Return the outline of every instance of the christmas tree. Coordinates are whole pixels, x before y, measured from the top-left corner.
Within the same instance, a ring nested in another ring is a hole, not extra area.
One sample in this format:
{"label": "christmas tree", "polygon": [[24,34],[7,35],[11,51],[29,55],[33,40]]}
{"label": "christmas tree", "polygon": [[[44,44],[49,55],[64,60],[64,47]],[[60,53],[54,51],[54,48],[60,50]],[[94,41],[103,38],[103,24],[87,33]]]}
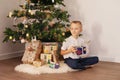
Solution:
{"label": "christmas tree", "polygon": [[24,4],[20,4],[19,6],[20,8],[19,10],[15,10],[9,13],[8,17],[11,18],[13,18],[14,21],[13,26],[12,28],[6,28],[4,32],[5,36],[3,42],[13,41],[14,42],[21,41],[23,43],[27,41],[30,41],[35,38],[35,39],[39,40],[43,42],[61,42],[67,37],[70,35],[68,27],[69,25],[69,20],[70,14],[69,16],[68,12],[61,8],[65,7],[63,0],[25,0]]}

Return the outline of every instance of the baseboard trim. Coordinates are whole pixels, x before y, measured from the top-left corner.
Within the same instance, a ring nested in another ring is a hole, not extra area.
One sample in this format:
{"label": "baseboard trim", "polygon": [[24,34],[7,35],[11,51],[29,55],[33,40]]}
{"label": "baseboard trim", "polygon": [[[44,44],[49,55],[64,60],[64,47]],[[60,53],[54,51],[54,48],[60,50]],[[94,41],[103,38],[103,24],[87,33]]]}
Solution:
{"label": "baseboard trim", "polygon": [[112,62],[116,62],[115,58],[113,57],[104,57],[106,56],[102,57],[104,56],[99,56],[99,60],[101,61]]}
{"label": "baseboard trim", "polygon": [[12,52],[10,53],[6,53],[0,54],[0,60],[3,60],[13,58],[18,57],[23,55],[24,51],[25,50],[21,50],[21,51]]}
{"label": "baseboard trim", "polygon": [[98,56],[100,61],[101,61],[111,62],[120,63],[120,58],[116,57],[112,57],[104,56]]}
{"label": "baseboard trim", "polygon": [[100,61],[111,62],[120,63],[120,59],[114,56],[110,56],[98,55],[89,55],[92,56],[98,56],[99,60]]}

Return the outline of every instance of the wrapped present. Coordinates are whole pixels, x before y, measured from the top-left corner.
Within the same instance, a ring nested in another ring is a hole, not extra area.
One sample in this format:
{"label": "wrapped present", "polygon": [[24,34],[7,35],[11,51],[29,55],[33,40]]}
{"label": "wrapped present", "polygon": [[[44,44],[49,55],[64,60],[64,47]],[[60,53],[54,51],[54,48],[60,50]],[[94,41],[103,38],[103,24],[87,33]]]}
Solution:
{"label": "wrapped present", "polygon": [[41,60],[42,61],[39,60],[37,61],[33,61],[33,65],[37,67],[39,67],[45,64],[45,62]]}
{"label": "wrapped present", "polygon": [[54,62],[50,62],[49,67],[55,69],[57,69],[61,66],[59,64]]}
{"label": "wrapped present", "polygon": [[49,64],[51,62],[58,63],[59,61],[58,62],[58,57],[56,53],[56,51],[52,51],[52,53],[51,54],[41,53],[40,58],[42,60]]}
{"label": "wrapped present", "polygon": [[46,62],[47,63],[49,63],[50,60],[51,62],[52,54],[46,54],[42,53],[40,56],[40,59]]}
{"label": "wrapped present", "polygon": [[35,41],[27,42],[25,45],[25,50],[24,54],[22,58],[22,62],[25,63],[33,63],[33,61],[38,60],[39,60],[39,56],[41,52],[42,46],[41,42],[37,40]]}
{"label": "wrapped present", "polygon": [[58,61],[58,53],[57,55],[58,47],[58,43],[54,42],[43,42],[42,44],[43,50],[41,55],[40,56],[41,60],[47,61],[45,62],[48,63],[51,61],[57,63]]}
{"label": "wrapped present", "polygon": [[84,46],[80,47],[76,47],[76,51],[77,49],[76,53],[77,55],[86,54],[86,47],[82,47]]}
{"label": "wrapped present", "polygon": [[57,51],[58,49],[58,43],[54,42],[50,42],[46,43],[42,43],[43,45],[43,53],[51,54],[52,51]]}

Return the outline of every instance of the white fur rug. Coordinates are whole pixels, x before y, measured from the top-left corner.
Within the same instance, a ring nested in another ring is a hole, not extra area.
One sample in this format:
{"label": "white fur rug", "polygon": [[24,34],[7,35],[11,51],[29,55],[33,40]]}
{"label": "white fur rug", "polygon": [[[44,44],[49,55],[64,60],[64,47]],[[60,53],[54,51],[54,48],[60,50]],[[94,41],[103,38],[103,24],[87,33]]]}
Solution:
{"label": "white fur rug", "polygon": [[74,70],[67,66],[64,62],[60,62],[60,67],[57,69],[53,69],[48,66],[49,65],[44,65],[40,67],[36,67],[32,65],[28,64],[22,64],[18,65],[15,67],[15,71],[27,73],[32,74],[37,74],[50,73],[63,73],[75,71],[77,70]]}

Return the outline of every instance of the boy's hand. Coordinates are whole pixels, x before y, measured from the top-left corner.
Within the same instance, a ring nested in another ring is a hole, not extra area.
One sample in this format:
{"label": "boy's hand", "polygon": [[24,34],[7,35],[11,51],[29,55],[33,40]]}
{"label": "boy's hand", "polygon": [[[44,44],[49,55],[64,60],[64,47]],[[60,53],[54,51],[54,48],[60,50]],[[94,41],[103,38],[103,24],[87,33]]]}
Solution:
{"label": "boy's hand", "polygon": [[68,48],[68,51],[74,53],[76,52],[76,48],[72,46]]}

